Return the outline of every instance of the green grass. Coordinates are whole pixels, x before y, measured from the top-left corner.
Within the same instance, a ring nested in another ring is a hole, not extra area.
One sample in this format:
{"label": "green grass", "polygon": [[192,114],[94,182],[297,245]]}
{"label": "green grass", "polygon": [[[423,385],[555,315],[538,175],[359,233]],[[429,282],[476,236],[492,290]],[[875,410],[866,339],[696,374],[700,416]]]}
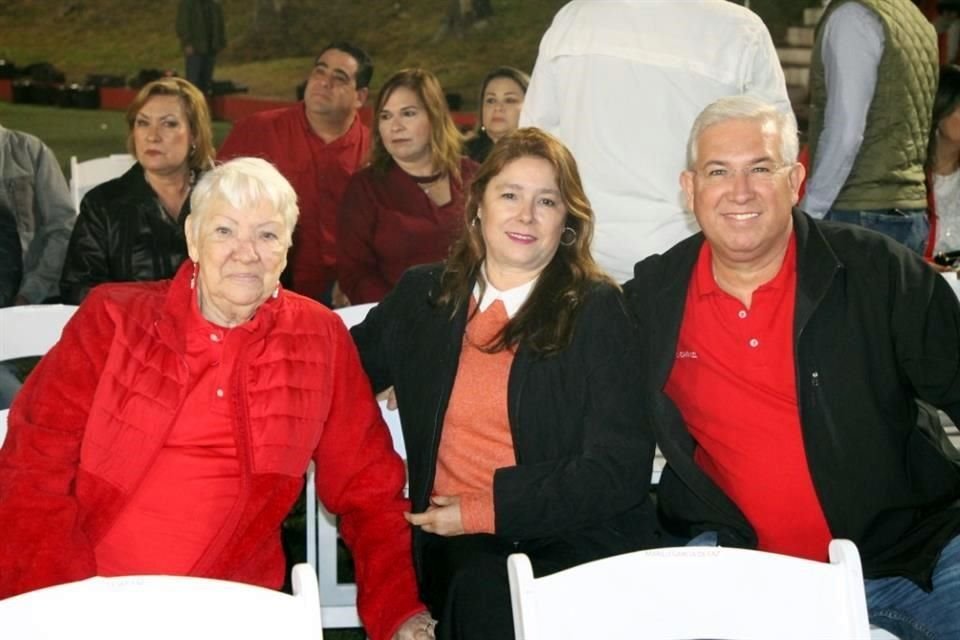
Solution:
{"label": "green grass", "polygon": [[[38,136],[54,151],[65,175],[69,178],[70,157],[74,155],[80,160],[126,152],[127,127],[122,112],[98,110],[88,110],[28,105],[18,105],[0,102],[0,124],[7,128],[25,131]],[[230,123],[215,122],[213,126],[215,142],[218,146],[230,129]]]}
{"label": "green grass", "polygon": [[[295,88],[304,78],[319,47],[332,40],[353,40],[368,50],[375,62],[374,93],[388,76],[402,67],[420,65],[436,72],[447,91],[462,94],[465,108],[475,109],[477,85],[489,69],[505,63],[531,71],[540,39],[555,13],[567,0],[492,0],[495,14],[485,27],[436,37],[447,12],[448,0],[223,0],[229,45],[220,56],[216,72],[217,79],[229,79],[249,87],[251,95],[293,99]],[[46,0],[5,0],[0,3],[0,55],[22,66],[46,59],[65,71],[70,81],[82,81],[89,73],[111,73],[129,76],[143,68],[184,69],[174,30],[176,2],[132,3],[127,0],[88,0],[53,3]],[[752,0],[751,8],[764,18],[775,38],[781,38],[788,23],[798,24],[803,7],[819,4],[819,0]],[[279,12],[272,11],[275,5],[283,5]],[[255,7],[261,5],[255,21]]]}

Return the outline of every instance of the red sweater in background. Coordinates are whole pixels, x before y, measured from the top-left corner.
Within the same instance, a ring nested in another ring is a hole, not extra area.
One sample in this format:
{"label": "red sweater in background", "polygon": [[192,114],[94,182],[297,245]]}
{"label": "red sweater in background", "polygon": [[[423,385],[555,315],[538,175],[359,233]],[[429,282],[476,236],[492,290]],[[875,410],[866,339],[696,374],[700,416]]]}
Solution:
{"label": "red sweater in background", "polygon": [[468,158],[461,158],[461,181],[450,180],[451,200],[439,207],[406,172],[394,165],[382,176],[368,166],[353,177],[342,200],[338,215],[338,279],[342,290],[353,304],[378,302],[391,290],[405,270],[415,265],[442,261],[447,257],[450,246],[463,229],[466,193],[478,165]]}

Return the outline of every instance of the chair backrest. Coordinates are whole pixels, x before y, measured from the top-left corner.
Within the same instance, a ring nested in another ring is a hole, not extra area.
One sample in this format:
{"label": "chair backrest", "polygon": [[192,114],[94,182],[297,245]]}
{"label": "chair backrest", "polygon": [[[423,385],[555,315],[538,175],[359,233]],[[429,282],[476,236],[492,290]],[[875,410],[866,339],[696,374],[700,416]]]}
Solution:
{"label": "chair backrest", "polygon": [[136,161],[133,155],[127,154],[113,154],[109,156],[78,162],[76,156],[71,157],[71,169],[70,188],[75,210],[79,212],[80,203],[84,195],[92,188],[102,183],[120,176],[128,170]]}
{"label": "chair backrest", "polygon": [[[396,410],[387,410],[385,401],[381,401],[380,404],[382,416],[390,431],[393,442],[394,448],[403,459],[407,459],[399,414]],[[375,307],[377,303],[368,303],[335,309],[335,311],[341,318],[348,329],[362,322],[370,310]]]}
{"label": "chair backrest", "polygon": [[76,312],[77,307],[69,305],[25,305],[0,308],[0,361],[20,357],[44,355],[59,339],[63,328],[72,315]]}
{"label": "chair backrest", "polygon": [[196,638],[229,638],[233,640],[261,640],[269,638],[322,640],[321,614],[318,601],[316,577],[311,567],[301,564],[294,566],[292,576],[294,596],[252,585],[201,578],[153,575],[104,578],[98,577],[38,590],[0,601],[0,627],[5,638],[28,640],[59,638],[96,638],[100,640],[162,640]]}
{"label": "chair backrest", "polygon": [[585,637],[617,639],[735,638],[745,640],[829,638],[839,640],[870,636],[861,566],[856,546],[848,540],[833,540],[829,546],[830,564],[757,551],[715,547],[682,547],[641,551],[591,562],[541,578],[534,578],[529,558],[522,553],[508,556],[508,570],[517,640],[532,640]]}

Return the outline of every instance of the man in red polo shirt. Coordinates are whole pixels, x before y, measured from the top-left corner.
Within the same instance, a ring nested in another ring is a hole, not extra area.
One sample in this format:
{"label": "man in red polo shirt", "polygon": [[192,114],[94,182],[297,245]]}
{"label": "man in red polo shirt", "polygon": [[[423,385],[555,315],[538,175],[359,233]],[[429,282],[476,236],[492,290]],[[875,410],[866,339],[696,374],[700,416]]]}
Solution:
{"label": "man in red polo shirt", "polygon": [[751,97],[721,98],[704,110],[693,124],[681,186],[703,232],[639,263],[624,289],[648,349],[650,372],[644,388],[660,446],[668,462],[657,493],[664,527],[680,536],[714,534],[720,543],[825,561],[831,538],[853,539],[861,552],[871,622],[905,638],[960,638],[960,466],[938,442],[946,437],[941,426],[918,428],[918,399],[936,405],[960,422],[960,305],[946,282],[917,256],[878,233],[843,224],[817,221],[795,208],[805,169],[797,161],[797,132],[795,118]]}
{"label": "man in red polo shirt", "polygon": [[225,161],[238,156],[257,156],[272,162],[292,185],[297,193],[301,216],[295,232],[289,267],[284,279],[294,291],[329,304],[336,275],[336,212],[350,177],[367,162],[371,133],[360,121],[358,112],[366,100],[373,69],[369,56],[359,48],[347,42],[334,42],[322,50],[307,81],[303,102],[291,107],[257,113],[235,124],[219,151],[218,160]]}

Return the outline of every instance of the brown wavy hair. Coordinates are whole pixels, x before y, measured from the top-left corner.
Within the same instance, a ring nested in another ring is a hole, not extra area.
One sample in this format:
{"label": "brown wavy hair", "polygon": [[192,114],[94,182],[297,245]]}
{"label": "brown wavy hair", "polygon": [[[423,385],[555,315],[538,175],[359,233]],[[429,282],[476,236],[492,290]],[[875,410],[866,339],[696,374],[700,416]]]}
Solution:
{"label": "brown wavy hair", "polygon": [[576,316],[587,293],[596,284],[602,282],[617,286],[597,265],[590,251],[594,227],[594,214],[584,191],[575,160],[570,152],[557,138],[535,127],[519,129],[504,136],[495,146],[476,174],[471,185],[465,213],[465,229],[453,246],[442,275],[436,304],[452,306],[451,317],[470,300],[475,282],[480,287],[481,297],[486,285],[480,271],[486,252],[478,215],[487,186],[511,161],[524,157],[542,158],[552,165],[556,173],[560,196],[567,210],[565,226],[574,230],[577,238],[568,245],[560,244],[556,253],[541,273],[528,298],[517,313],[483,350],[492,352],[515,348],[522,344],[542,355],[556,353],[570,344]]}
{"label": "brown wavy hair", "polygon": [[441,84],[433,72],[420,68],[409,68],[397,72],[385,81],[379,92],[374,108],[373,146],[371,156],[371,164],[376,173],[384,173],[395,163],[385,146],[379,130],[379,115],[390,96],[397,88],[404,87],[414,92],[426,110],[431,129],[430,140],[431,155],[434,171],[442,171],[460,182],[460,166],[463,138],[452,119]]}
{"label": "brown wavy hair", "polygon": [[145,85],[138,93],[128,108],[126,114],[126,120],[128,127],[127,148],[132,155],[136,156],[133,132],[136,116],[151,97],[158,96],[175,96],[180,99],[196,147],[188,155],[188,165],[191,170],[203,172],[213,167],[215,154],[210,113],[204,96],[193,84],[181,78],[170,77],[156,80]]}

